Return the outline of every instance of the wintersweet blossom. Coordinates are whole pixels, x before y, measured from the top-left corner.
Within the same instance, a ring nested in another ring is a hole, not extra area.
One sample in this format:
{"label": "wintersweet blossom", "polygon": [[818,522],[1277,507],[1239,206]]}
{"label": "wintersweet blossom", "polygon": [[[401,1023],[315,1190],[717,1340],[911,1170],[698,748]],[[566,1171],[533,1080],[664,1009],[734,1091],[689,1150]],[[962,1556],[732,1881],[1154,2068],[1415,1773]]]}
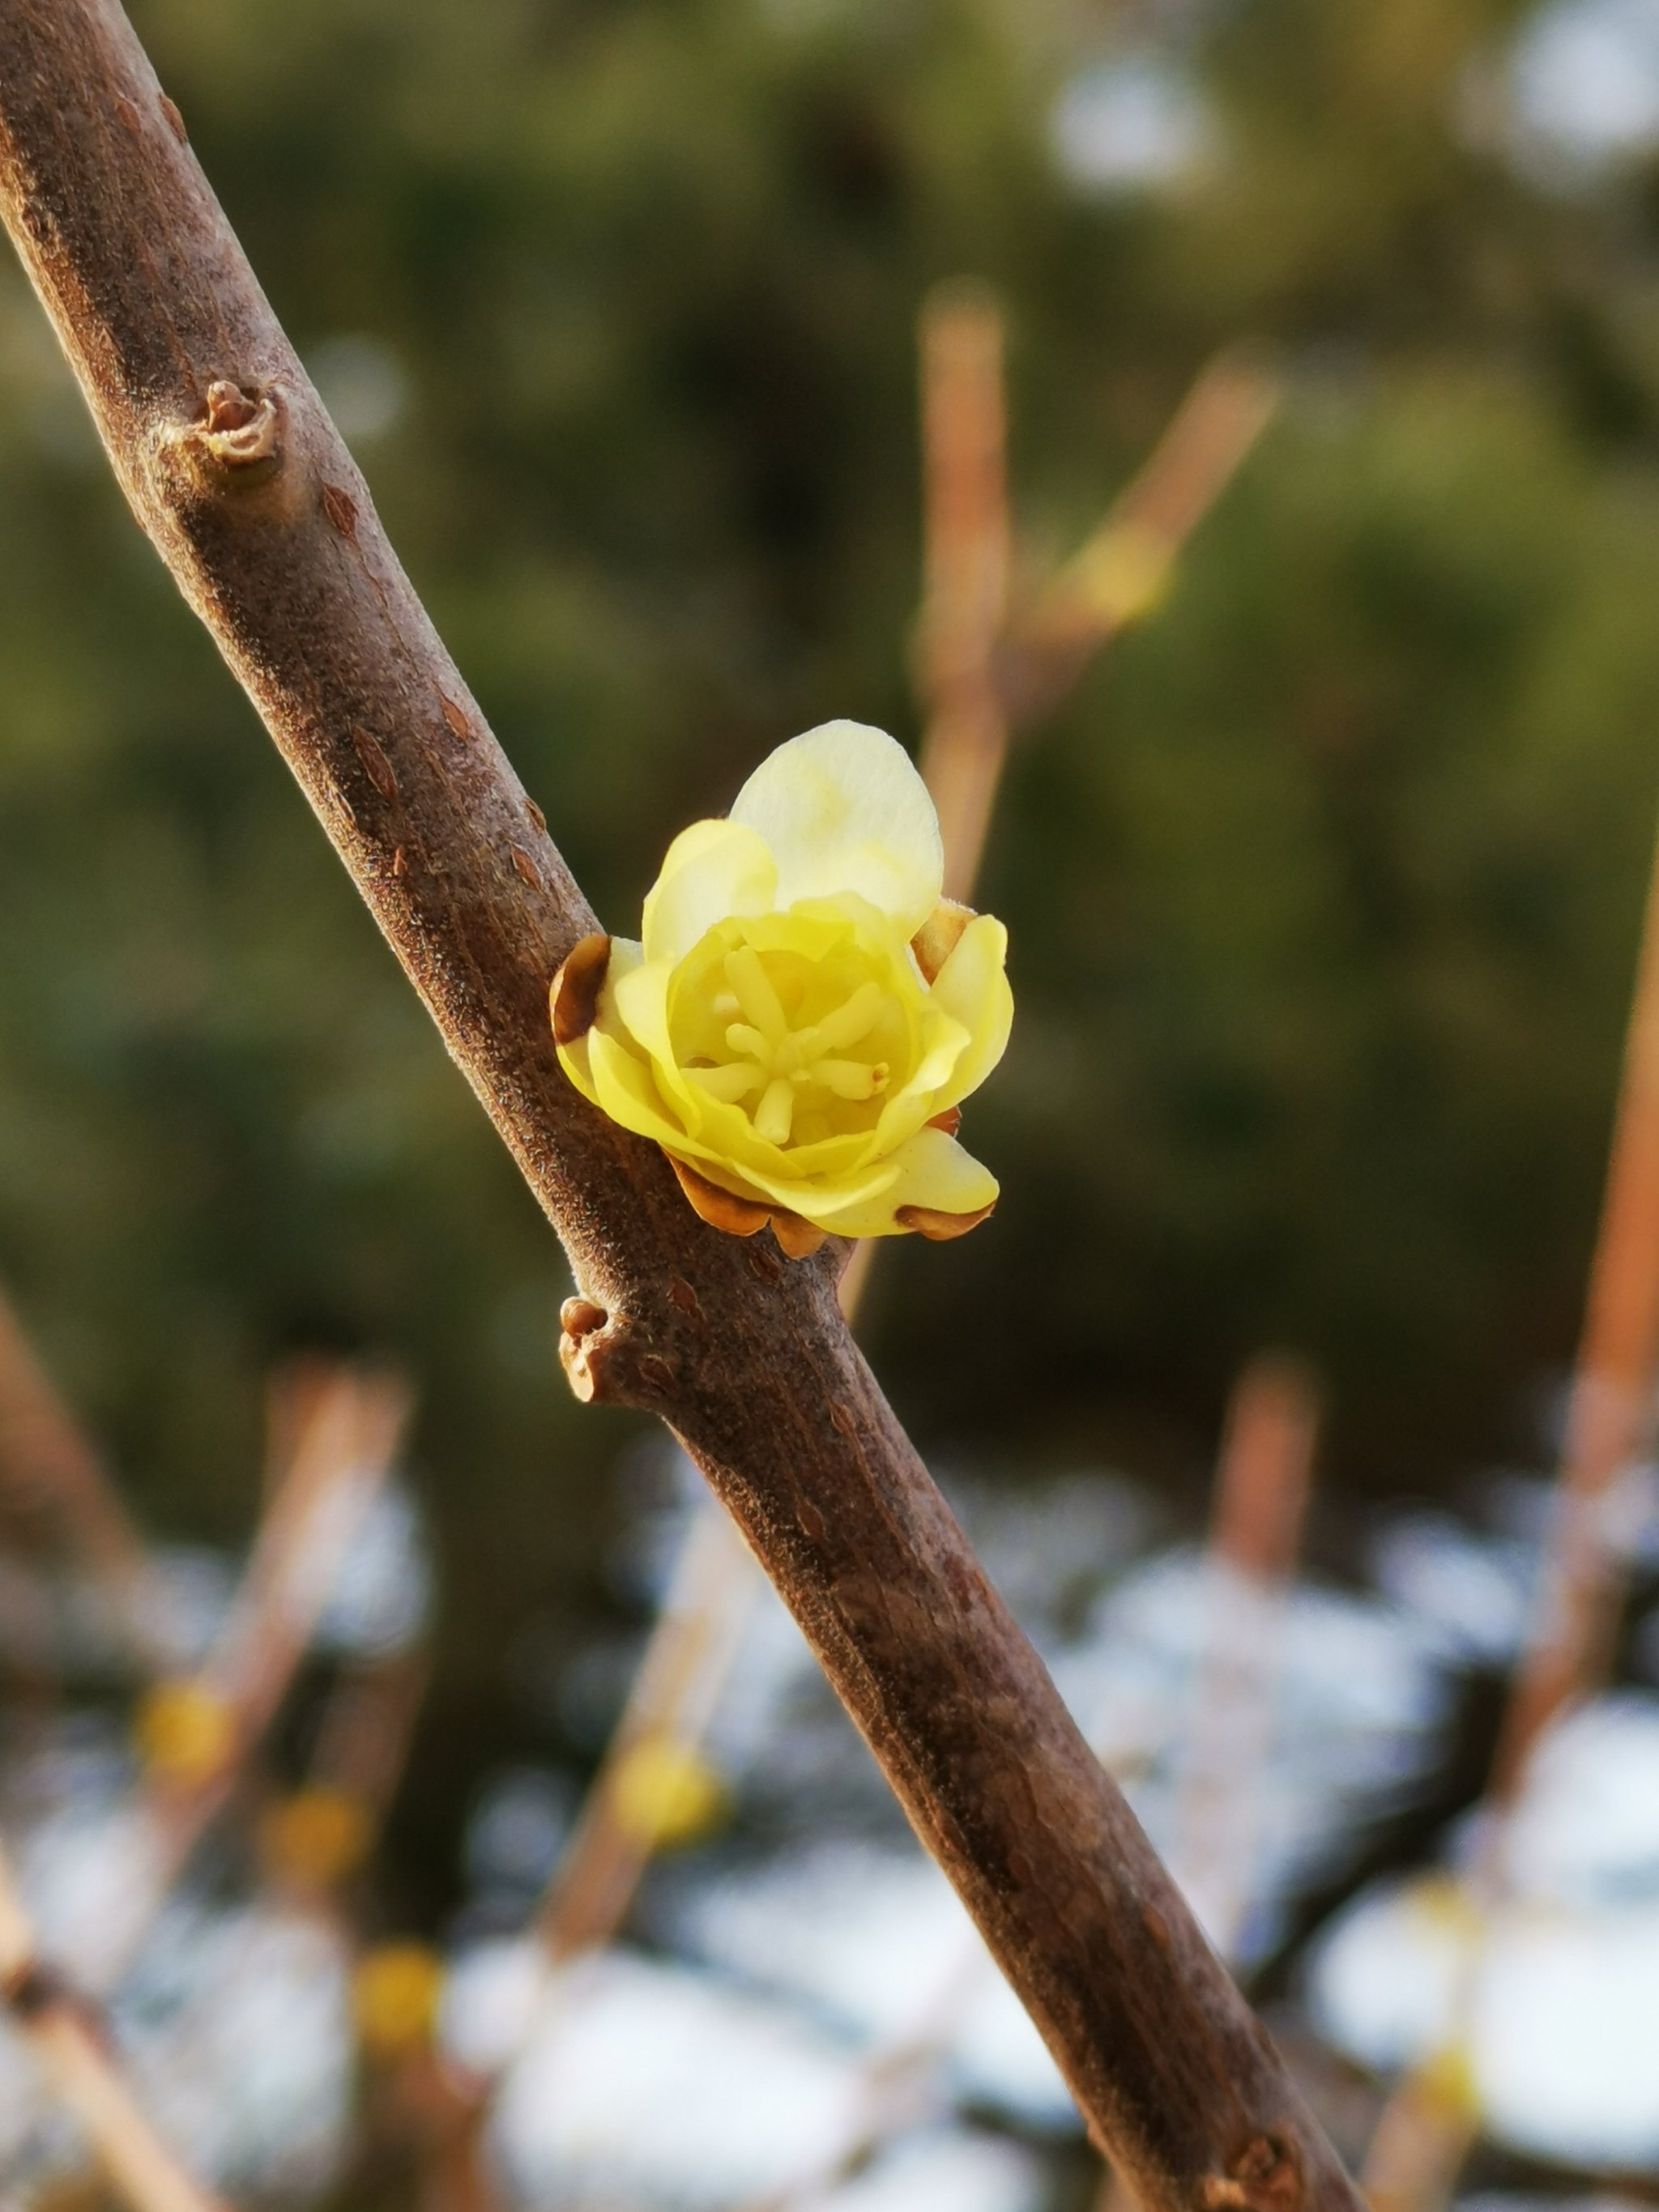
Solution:
{"label": "wintersweet blossom", "polygon": [[957,1236],[982,1219],[997,1200],[996,1180],[956,1141],[958,1103],[981,1084],[1003,1054],[1012,1015],[1002,923],[941,899],[943,856],[933,803],[902,748],[877,728],[837,720],[781,744],[744,784],[727,818],[697,822],[675,839],[644,907],[641,941],[589,938],[570,955],[552,987],[553,1020],[562,1066],[582,1093],[616,1121],[660,1145],[699,1212],[721,1228],[748,1236],[770,1221],[781,1244],[794,1255],[813,1249],[825,1234]]}

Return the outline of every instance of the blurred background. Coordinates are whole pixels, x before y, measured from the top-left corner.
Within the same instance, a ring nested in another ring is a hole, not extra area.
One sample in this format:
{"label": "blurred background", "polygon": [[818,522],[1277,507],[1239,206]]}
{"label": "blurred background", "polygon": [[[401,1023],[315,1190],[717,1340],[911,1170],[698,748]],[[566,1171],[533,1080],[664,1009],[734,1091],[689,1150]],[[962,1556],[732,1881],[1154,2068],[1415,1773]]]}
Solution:
{"label": "blurred background", "polygon": [[[1195,1594],[1206,1494],[1235,1377],[1263,1346],[1284,1346],[1316,1374],[1324,1416],[1283,1681],[1326,1686],[1264,1793],[1238,1954],[1362,2148],[1392,2067],[1439,2045],[1376,2017],[1366,1941],[1385,1964],[1404,1942],[1365,1883],[1439,1863],[1488,1761],[1502,1686],[1524,1631],[1607,1153],[1659,798],[1659,0],[134,0],[132,15],[279,315],[362,462],[386,526],[529,790],[607,924],[626,933],[670,836],[718,811],[775,743],[833,715],[915,743],[912,641],[921,590],[916,319],[932,286],[969,274],[992,288],[1006,319],[1018,593],[1086,538],[1218,349],[1245,340],[1281,380],[1273,419],[1193,536],[1151,618],[1130,628],[1020,737],[990,836],[978,902],[1011,927],[1016,1039],[976,1101],[971,1147],[1001,1176],[992,1222],[961,1243],[883,1255],[861,1334],[886,1387],[1082,1711],[1129,1683],[1139,1703],[1098,1719],[1126,1770],[1156,1784],[1202,1679],[1209,1618]],[[229,1596],[264,1505],[271,1373],[299,1352],[394,1362],[417,1394],[392,1486],[334,1542],[317,1603],[358,1559],[368,1583],[283,1675],[261,1783],[204,1841],[169,1910],[198,1916],[126,1978],[133,2047],[209,2002],[228,1928],[270,1875],[270,1804],[299,1788],[358,1665],[422,1653],[373,1864],[322,1918],[333,1965],[289,1961],[296,1992],[339,1983],[314,2034],[283,2025],[274,1966],[250,2046],[336,2050],[303,2092],[318,2142],[284,2164],[288,2122],[174,2138],[239,2202],[371,2206],[428,2202],[375,2060],[353,2057],[343,1928],[447,1974],[444,2034],[483,2072],[504,2064],[514,1949],[619,1713],[692,1492],[672,1453],[628,1419],[570,1400],[552,1352],[569,1281],[556,1247],[249,710],[125,510],[50,332],[19,274],[0,268],[0,1273],[29,1339],[113,1476],[170,1595],[154,1670],[167,1682],[237,1617]],[[880,1994],[904,1929],[960,1939],[785,1623],[750,1607],[744,1711],[724,1706],[687,1790],[684,1848],[647,1881],[628,1945],[585,1966],[592,2045],[520,2056],[492,2123],[507,2201],[632,2211],[789,2202],[799,2170],[833,2167],[857,2069],[887,2036],[915,2036]],[[138,1703],[103,1609],[0,1498],[13,1677],[0,1803],[20,1862],[120,1861],[112,1811],[156,1777],[198,1773],[189,1713]],[[926,2124],[832,2201],[885,2212],[1083,2207],[1092,2163],[1017,2021],[957,2057]],[[1544,1873],[1590,1917],[1636,1899],[1659,1964],[1659,1632],[1647,1632],[1659,1518],[1629,1536],[1634,1588],[1615,1670],[1559,1787],[1563,1821],[1627,1784],[1625,1808],[1565,1842],[1542,1814]],[[1483,2090],[1485,2187],[1659,2189],[1659,2063],[1649,2035],[1626,2104],[1527,2136],[1532,2077]],[[0,2203],[99,2200],[21,2075],[0,2075]],[[767,2081],[773,2137],[726,2173],[685,2052],[735,2037],[720,2078]],[[606,2048],[667,2133],[654,2166],[545,2115],[604,2112]],[[94,1888],[33,1905],[43,1940],[82,1924]],[[195,2063],[159,2042],[143,2063],[175,2085]]]}

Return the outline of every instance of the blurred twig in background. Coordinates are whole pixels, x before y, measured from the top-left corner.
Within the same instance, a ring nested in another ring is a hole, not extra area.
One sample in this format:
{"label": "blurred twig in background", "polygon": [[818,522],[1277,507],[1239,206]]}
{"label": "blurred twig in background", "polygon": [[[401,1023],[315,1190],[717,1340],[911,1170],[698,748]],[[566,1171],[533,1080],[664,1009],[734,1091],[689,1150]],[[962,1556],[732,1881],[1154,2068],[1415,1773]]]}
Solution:
{"label": "blurred twig in background", "polygon": [[[1646,903],[1603,1206],[1589,1276],[1584,1328],[1570,1392],[1564,1453],[1535,1594],[1531,1628],[1506,1709],[1487,1795],[1486,1825],[1467,1884],[1478,1930],[1505,1893],[1504,1832],[1540,1746],[1557,1718],[1599,1687],[1610,1667],[1627,1586],[1628,1484],[1653,1440],[1659,1360],[1659,850],[1656,854]],[[1364,2186],[1376,2212],[1437,2212],[1449,2199],[1464,2160],[1480,2131],[1480,2111],[1465,2040],[1456,2040],[1407,2075],[1382,2110],[1367,2163]],[[1478,1932],[1462,1974],[1459,2030],[1465,2033],[1482,1956]]]}
{"label": "blurred twig in background", "polygon": [[132,2212],[223,2212],[222,2202],[198,2185],[153,2130],[118,2069],[110,2045],[96,2020],[35,1955],[33,1936],[3,1850],[0,1849],[0,1999],[7,2015],[29,2044],[56,2093],[79,2123],[110,2182]]}
{"label": "blurred twig in background", "polygon": [[1006,625],[1012,544],[1006,475],[1005,332],[1001,310],[988,289],[959,283],[941,288],[925,303],[920,322],[924,509],[924,587],[916,666],[927,720],[920,764],[939,813],[946,896],[966,902],[977,879],[1008,740],[1008,716],[995,662]]}
{"label": "blurred twig in background", "polygon": [[1208,1548],[1207,1577],[1212,1607],[1208,1640],[1195,1680],[1184,1752],[1176,1869],[1217,1949],[1232,1956],[1251,1899],[1253,1860],[1261,1812],[1260,1796],[1273,1722],[1279,1639],[1286,1594],[1296,1571],[1318,1435],[1319,1401],[1306,1370],[1280,1353],[1255,1359],[1244,1370],[1233,1391],[1218,1473]]}
{"label": "blurred twig in background", "polygon": [[409,1417],[410,1392],[396,1373],[309,1361],[288,1370],[273,1387],[270,1422],[272,1466],[268,1502],[244,1577],[211,1653],[196,1676],[157,1684],[141,1706],[137,1730],[146,1764],[144,1796],[157,1847],[131,1893],[126,1928],[105,1970],[107,1984],[118,1979],[206,1828],[234,1792],[246,1759],[283,1702],[361,1516],[391,1470]]}
{"label": "blurred twig in background", "polygon": [[157,1620],[156,1595],[143,1540],[131,1522],[99,1454],[53,1386],[8,1297],[0,1291],[0,1481],[25,1519],[55,1523],[85,1561],[107,1595],[118,1633],[142,1672],[154,1673],[165,1664],[166,1654]]}

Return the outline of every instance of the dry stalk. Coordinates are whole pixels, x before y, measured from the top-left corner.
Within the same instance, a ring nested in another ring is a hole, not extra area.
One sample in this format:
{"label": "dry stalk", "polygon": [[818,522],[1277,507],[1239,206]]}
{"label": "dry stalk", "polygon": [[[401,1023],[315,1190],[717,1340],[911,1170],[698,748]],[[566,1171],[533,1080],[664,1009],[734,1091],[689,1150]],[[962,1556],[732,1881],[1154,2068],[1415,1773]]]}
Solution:
{"label": "dry stalk", "polygon": [[0,15],[0,199],[8,228],[65,348],[131,507],[246,689],[462,1067],[568,1246],[580,1295],[562,1350],[579,1395],[649,1409],[672,1421],[783,1594],[929,1850],[943,1864],[1049,2044],[1096,2135],[1133,2173],[1143,2201],[1176,2212],[1288,2212],[1356,2202],[1334,2154],[979,1566],[849,1339],[834,1300],[834,1255],[789,1265],[766,1240],[746,1244],[699,1223],[659,1154],[591,1110],[559,1074],[545,1011],[549,979],[595,921],[380,531],[367,485],[314,396],[185,141],[184,127],[114,0],[10,0]]}
{"label": "dry stalk", "polygon": [[996,663],[1006,616],[1012,537],[1006,491],[1003,320],[994,298],[981,285],[957,283],[939,288],[925,304],[921,320],[925,560],[917,673],[927,714],[920,765],[939,811],[945,857],[945,894],[965,903],[976,881],[1007,748],[1008,720]]}
{"label": "dry stalk", "polygon": [[[1603,1205],[1589,1277],[1584,1325],[1572,1380],[1565,1442],[1527,1646],[1512,1686],[1486,1796],[1489,1817],[1471,1887],[1483,1921],[1504,1895],[1504,1832],[1540,1744],[1559,1717],[1595,1691],[1609,1669],[1627,1588],[1627,1570],[1618,1528],[1620,1485],[1632,1475],[1652,1444],[1659,1355],[1659,850],[1647,896]],[[1404,2078],[1382,2109],[1366,2165],[1365,2189],[1376,2212],[1441,2212],[1479,2131],[1479,2112],[1467,2090],[1466,2021],[1457,2022],[1458,2047],[1437,2052]],[[1478,1942],[1461,1982],[1463,2013],[1473,1997],[1479,1969]]]}
{"label": "dry stalk", "polygon": [[125,1925],[101,1968],[104,1986],[115,1987],[205,1831],[235,1792],[248,1758],[283,1702],[361,1514],[392,1465],[410,1407],[407,1387],[396,1375],[308,1364],[295,1370],[272,1404],[270,1496],[242,1583],[196,1686],[214,1714],[223,1716],[223,1748],[198,1771],[152,1771],[143,1792],[157,1843],[154,1853],[131,1886]]}
{"label": "dry stalk", "polygon": [[1212,1940],[1224,1958],[1233,1955],[1250,1900],[1253,1857],[1260,1821],[1260,1796],[1270,1742],[1279,1641],[1288,1586],[1296,1571],[1320,1420],[1316,1393],[1304,1367],[1282,1355],[1267,1354],[1247,1366],[1233,1392],[1218,1470],[1206,1565],[1212,1608],[1207,1638],[1194,1688],[1185,1756],[1176,1863],[1188,1895],[1198,1899]]}
{"label": "dry stalk", "polygon": [[1009,720],[1021,725],[1050,711],[1074,684],[1094,654],[1118,633],[1160,604],[1189,536],[1210,513],[1273,416],[1280,398],[1279,381],[1252,348],[1237,346],[1222,351],[1202,371],[1155,449],[1081,549],[1063,565],[1028,609],[1012,622],[1000,657],[1000,680]]}
{"label": "dry stalk", "polygon": [[36,1956],[33,1935],[7,1856],[0,1848],[0,2008],[28,2044],[57,2096],[77,2120],[113,2188],[132,2212],[227,2212],[222,2200],[199,2185],[155,2131],[119,2069],[115,2055],[99,2021]]}
{"label": "dry stalk", "polygon": [[143,1540],[129,1518],[100,1455],[51,1382],[9,1300],[0,1291],[0,1474],[29,1519],[42,1514],[60,1522],[107,1593],[123,1638],[142,1672],[153,1674],[163,1662],[149,1563]]}

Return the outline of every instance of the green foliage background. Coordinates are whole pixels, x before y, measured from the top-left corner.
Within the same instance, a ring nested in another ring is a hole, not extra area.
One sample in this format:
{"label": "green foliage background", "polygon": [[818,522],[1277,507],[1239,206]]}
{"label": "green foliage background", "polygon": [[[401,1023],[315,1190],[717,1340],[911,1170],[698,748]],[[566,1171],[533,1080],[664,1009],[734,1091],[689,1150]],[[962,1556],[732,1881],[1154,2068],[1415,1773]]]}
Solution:
{"label": "green foliage background", "polygon": [[[960,1246],[894,1254],[871,1316],[874,1356],[925,1437],[1039,1454],[1127,1443],[1166,1465],[1199,1462],[1236,1362],[1267,1340],[1312,1352],[1333,1387],[1332,1481],[1422,1490],[1523,1437],[1538,1377],[1567,1357],[1576,1329],[1659,787],[1659,319],[1652,173],[1574,195],[1532,183],[1468,128],[1472,73],[1524,9],[1486,0],[1261,0],[1158,17],[1213,102],[1218,153],[1176,191],[1091,198],[1058,173],[1048,122],[1060,86],[1153,20],[1058,0],[139,0],[133,14],[278,310],[319,374],[350,337],[392,349],[409,386],[400,419],[359,448],[387,525],[476,690],[603,914],[626,928],[672,830],[722,804],[771,744],[836,714],[915,734],[906,659],[918,564],[913,318],[931,282],[967,270],[994,282],[1010,311],[1017,482],[1034,565],[1074,544],[1146,450],[1211,349],[1244,332],[1284,349],[1286,411],[1194,549],[1165,614],[1105,659],[1015,765],[983,896],[1012,926],[1017,1041],[970,1129],[1006,1187],[996,1220]],[[14,272],[0,286],[0,1269],[158,1528],[234,1535],[253,1508],[262,1375],[283,1346],[319,1339],[391,1346],[421,1377],[422,1482],[440,1526],[447,1603],[434,1798],[522,1723],[500,1693],[512,1635],[535,1610],[579,1621],[618,1503],[604,1474],[626,1431],[568,1404],[550,1358],[562,1262],[238,694],[125,514],[33,303]]]}

